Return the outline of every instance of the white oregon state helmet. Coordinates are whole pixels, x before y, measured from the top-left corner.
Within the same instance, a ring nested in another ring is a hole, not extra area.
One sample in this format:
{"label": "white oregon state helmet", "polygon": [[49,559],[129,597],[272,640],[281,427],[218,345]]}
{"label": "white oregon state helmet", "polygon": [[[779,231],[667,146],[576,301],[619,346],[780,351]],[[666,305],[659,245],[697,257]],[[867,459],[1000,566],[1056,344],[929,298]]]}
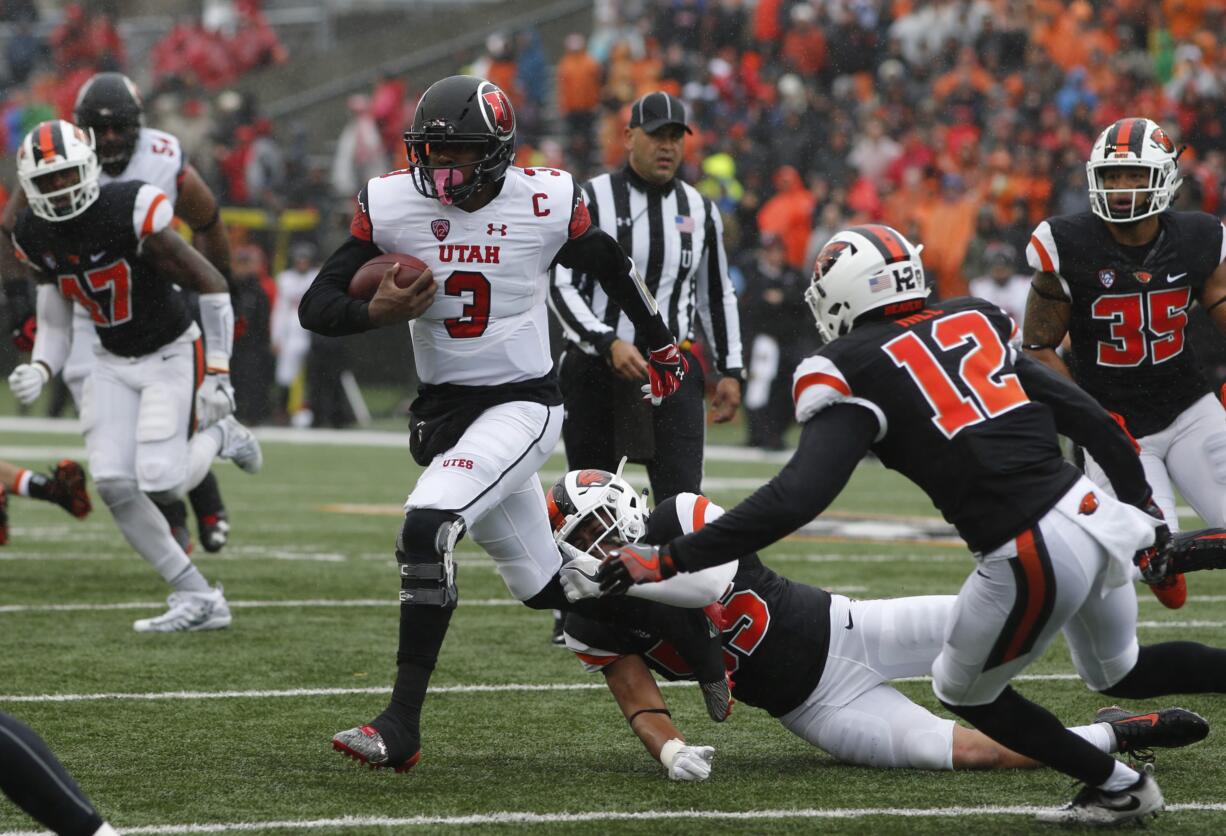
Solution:
{"label": "white oregon state helmet", "polygon": [[[40,124],[24,137],[18,152],[17,167],[18,177],[31,209],[38,217],[51,221],[61,221],[81,215],[98,197],[100,192],[100,169],[92,136],[73,124],[63,120],[51,120]],[[37,181],[45,175],[72,169],[78,170],[77,183],[53,191],[43,191]]]}
{"label": "white oregon state helmet", "polygon": [[556,543],[568,542],[569,537],[590,518],[597,517],[603,528],[585,550],[590,553],[593,548],[613,534],[620,544],[636,543],[646,532],[645,500],[620,475],[625,462],[624,458],[616,473],[595,469],[574,470],[567,473],[550,488],[546,495],[546,504]]}
{"label": "white oregon state helmet", "polygon": [[[1178,171],[1177,152],[1170,138],[1158,124],[1146,118],[1123,118],[1105,129],[1095,142],[1086,165],[1091,211],[1105,221],[1118,223],[1136,221],[1164,211],[1169,207],[1182,181]],[[1136,167],[1148,172],[1148,186],[1134,189],[1106,189],[1102,170],[1117,167]],[[1121,193],[1132,198],[1129,211],[1112,210],[1111,197]]]}
{"label": "white oregon state helmet", "polygon": [[868,312],[914,300],[925,300],[930,292],[925,277],[920,256],[923,246],[915,246],[893,228],[882,225],[862,225],[840,231],[821,250],[816,260],[810,284],[804,295],[815,319],[818,333],[827,343],[849,332],[857,318]]}

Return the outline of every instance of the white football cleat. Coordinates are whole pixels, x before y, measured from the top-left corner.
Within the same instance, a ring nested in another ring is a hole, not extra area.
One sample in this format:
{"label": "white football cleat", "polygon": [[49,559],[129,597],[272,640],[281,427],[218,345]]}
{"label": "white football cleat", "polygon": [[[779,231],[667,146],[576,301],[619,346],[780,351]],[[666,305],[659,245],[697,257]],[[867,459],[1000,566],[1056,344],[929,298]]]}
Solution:
{"label": "white football cleat", "polygon": [[1155,817],[1164,810],[1164,801],[1161,791],[1152,777],[1148,773],[1143,773],[1134,785],[1118,792],[1110,792],[1095,787],[1085,786],[1080,790],[1071,803],[1062,808],[1038,813],[1035,818],[1040,822],[1066,825],[1076,825],[1096,827],[1109,827],[1131,821],[1139,821],[1146,817]]}
{"label": "white football cleat", "polygon": [[223,435],[223,442],[218,455],[222,458],[230,460],[246,473],[255,474],[262,470],[263,458],[259,442],[251,431],[235,419],[231,414],[215,424],[220,428]]}
{"label": "white football cleat", "polygon": [[224,596],[222,586],[218,585],[207,592],[173,592],[167,597],[168,611],[157,617],[137,620],[133,624],[133,629],[138,632],[183,632],[222,629],[229,627],[232,621],[231,614]]}

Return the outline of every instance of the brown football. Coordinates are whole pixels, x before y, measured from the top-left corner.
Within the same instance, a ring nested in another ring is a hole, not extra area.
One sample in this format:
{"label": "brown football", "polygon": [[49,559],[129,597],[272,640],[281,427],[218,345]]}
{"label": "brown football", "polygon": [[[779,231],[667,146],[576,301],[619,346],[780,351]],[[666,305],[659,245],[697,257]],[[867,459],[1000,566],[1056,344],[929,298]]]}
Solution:
{"label": "brown football", "polygon": [[428,265],[416,257],[400,253],[385,253],[372,258],[360,267],[351,280],[348,289],[348,296],[369,301],[376,293],[384,273],[392,265],[398,263],[402,266],[395,277],[396,286],[406,288],[414,284],[421,274],[428,269]]}

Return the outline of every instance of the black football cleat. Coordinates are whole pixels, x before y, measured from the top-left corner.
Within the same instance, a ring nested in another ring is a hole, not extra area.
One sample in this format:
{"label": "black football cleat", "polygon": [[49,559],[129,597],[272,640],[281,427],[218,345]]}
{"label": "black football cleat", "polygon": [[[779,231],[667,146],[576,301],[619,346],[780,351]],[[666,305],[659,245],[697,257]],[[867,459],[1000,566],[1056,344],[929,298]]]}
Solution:
{"label": "black football cleat", "polygon": [[550,641],[551,645],[565,647],[564,625],[565,617],[561,610],[553,610],[553,624]]}
{"label": "black football cleat", "polygon": [[223,509],[216,513],[204,515],[198,518],[198,528],[200,541],[206,552],[213,553],[219,552],[228,542],[230,530],[230,525],[227,512]]}
{"label": "black football cleat", "polygon": [[1186,746],[1203,740],[1209,734],[1209,725],[1203,717],[1189,710],[1175,707],[1147,713],[1134,713],[1117,706],[1100,708],[1096,713],[1094,722],[1108,724],[1114,732],[1118,743],[1118,750],[1143,763],[1154,761],[1153,748],[1176,748]]}
{"label": "black football cleat", "polygon": [[55,467],[48,485],[48,499],[63,508],[76,518],[84,518],[92,511],[92,504],[86,486],[85,472],[79,463],[66,459],[60,461]]}
{"label": "black football cleat", "polygon": [[372,725],[364,725],[337,733],[332,739],[333,749],[352,759],[373,769],[392,768],[398,773],[406,772],[418,763],[422,752],[418,747],[409,758],[399,759],[398,763],[392,761],[382,736]]}

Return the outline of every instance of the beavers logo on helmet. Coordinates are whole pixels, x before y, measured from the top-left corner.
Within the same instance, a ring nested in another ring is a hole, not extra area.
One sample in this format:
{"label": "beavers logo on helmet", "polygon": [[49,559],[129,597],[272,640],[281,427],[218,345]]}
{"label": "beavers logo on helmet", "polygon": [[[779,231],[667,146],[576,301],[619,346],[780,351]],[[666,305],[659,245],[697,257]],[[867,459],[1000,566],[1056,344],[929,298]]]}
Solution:
{"label": "beavers logo on helmet", "polygon": [[835,241],[827,244],[819,253],[815,262],[814,273],[820,279],[825,273],[829,271],[836,261],[840,258],[844,251],[850,250],[851,254],[855,256],[856,250],[855,245],[845,241]]}
{"label": "beavers logo on helmet", "polygon": [[1160,127],[1155,129],[1150,138],[1158,148],[1167,153],[1173,154],[1175,150],[1174,144],[1164,130]]}
{"label": "beavers logo on helmet", "polygon": [[576,477],[576,485],[579,487],[588,487],[606,485],[609,481],[609,474],[605,471],[593,469],[587,469],[579,472]]}

